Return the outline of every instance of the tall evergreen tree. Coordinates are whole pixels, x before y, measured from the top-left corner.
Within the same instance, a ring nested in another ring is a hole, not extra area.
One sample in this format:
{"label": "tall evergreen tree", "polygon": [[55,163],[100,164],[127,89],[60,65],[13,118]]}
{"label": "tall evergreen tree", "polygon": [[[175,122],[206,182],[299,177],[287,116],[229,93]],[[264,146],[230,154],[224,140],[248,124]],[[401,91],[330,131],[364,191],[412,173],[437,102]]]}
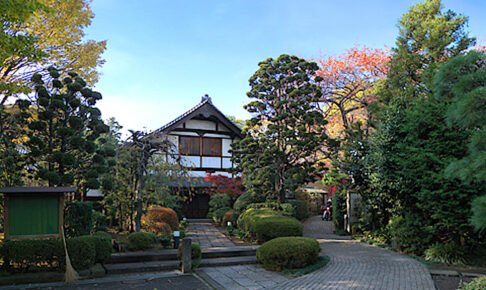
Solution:
{"label": "tall evergreen tree", "polygon": [[320,170],[315,153],[317,149],[327,137],[324,132],[325,121],[322,116],[311,104],[318,102],[321,95],[320,88],[315,84],[322,79],[315,76],[318,66],[314,63],[294,56],[282,55],[275,60],[271,58],[259,63],[259,69],[249,80],[251,89],[247,94],[253,101],[246,105],[245,109],[253,115],[244,130],[245,137],[233,145],[235,160],[244,176],[244,184],[248,192],[257,196],[284,201],[288,195],[305,183],[313,180]]}
{"label": "tall evergreen tree", "polygon": [[35,95],[33,107],[37,115],[29,124],[28,140],[26,144],[29,152],[30,163],[35,169],[35,176],[46,181],[50,186],[65,185],[76,185],[78,193],[84,194],[87,189],[96,189],[100,187],[99,175],[107,171],[105,156],[114,154],[109,150],[104,150],[94,142],[101,134],[107,132],[108,128],[101,119],[101,112],[95,106],[96,102],[102,98],[101,94],[85,87],[86,83],[73,72],[61,80],[59,72],[51,66],[48,71],[50,77],[48,85],[44,83],[43,78],[40,74],[36,74],[32,77],[32,81],[35,85]]}

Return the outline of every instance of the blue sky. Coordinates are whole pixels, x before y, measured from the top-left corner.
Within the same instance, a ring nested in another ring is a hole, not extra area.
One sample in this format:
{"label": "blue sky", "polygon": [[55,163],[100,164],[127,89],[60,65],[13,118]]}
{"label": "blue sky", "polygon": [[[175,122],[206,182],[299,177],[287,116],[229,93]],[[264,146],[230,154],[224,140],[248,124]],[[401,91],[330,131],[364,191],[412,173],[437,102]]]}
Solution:
{"label": "blue sky", "polygon": [[[103,94],[103,99],[99,104],[104,118],[115,117],[125,129],[155,129],[170,121],[199,102],[202,95],[209,94],[215,104],[223,113],[241,118],[250,117],[242,107],[250,100],[245,95],[249,89],[248,80],[258,68],[258,62],[270,57],[275,58],[284,53],[292,54],[309,59],[339,54],[356,45],[365,45],[372,48],[393,47],[397,33],[397,21],[410,5],[419,1],[391,0],[322,0],[278,1],[262,0],[176,1],[154,0],[94,0],[91,5],[95,18],[86,31],[88,39],[107,40],[107,49],[103,56],[107,61],[100,70],[103,74],[95,88]],[[476,0],[443,0],[444,7],[469,16],[469,32],[483,41],[486,37],[486,1]]]}

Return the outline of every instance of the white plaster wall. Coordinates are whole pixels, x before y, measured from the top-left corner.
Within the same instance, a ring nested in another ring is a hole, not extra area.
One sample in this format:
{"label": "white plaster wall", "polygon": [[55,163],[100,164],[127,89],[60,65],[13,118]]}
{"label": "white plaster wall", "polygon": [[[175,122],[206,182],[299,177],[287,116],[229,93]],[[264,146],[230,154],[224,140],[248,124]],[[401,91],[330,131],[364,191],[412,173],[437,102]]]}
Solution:
{"label": "white plaster wall", "polygon": [[201,167],[200,164],[200,157],[198,156],[181,156],[181,164],[186,167]]}
{"label": "white plaster wall", "polygon": [[225,126],[220,123],[218,126],[218,130],[221,131],[226,132],[230,132],[230,130]]}
{"label": "white plaster wall", "polygon": [[221,158],[219,157],[203,157],[202,160],[202,167],[219,168],[221,168]]}
{"label": "white plaster wall", "polygon": [[223,139],[222,142],[222,152],[223,156],[231,156],[231,154],[229,152],[230,148],[231,150],[231,146],[232,140],[230,139]]}
{"label": "white plaster wall", "polygon": [[193,132],[177,132],[177,135],[190,136],[199,136],[197,133]]}
{"label": "white plaster wall", "polygon": [[221,134],[217,134],[207,133],[206,135],[205,133],[203,137],[207,137],[222,138],[229,138],[229,136],[227,135]]}
{"label": "white plaster wall", "polygon": [[211,174],[215,175],[219,175],[220,174],[224,176],[231,177],[232,177],[231,173],[226,172],[222,171],[215,171],[215,172]]}
{"label": "white plaster wall", "polygon": [[186,128],[193,129],[199,129],[212,130],[216,130],[216,123],[211,121],[197,120],[190,120],[186,121]]}
{"label": "white plaster wall", "polygon": [[227,158],[223,158],[223,168],[232,168],[232,164],[231,159]]}

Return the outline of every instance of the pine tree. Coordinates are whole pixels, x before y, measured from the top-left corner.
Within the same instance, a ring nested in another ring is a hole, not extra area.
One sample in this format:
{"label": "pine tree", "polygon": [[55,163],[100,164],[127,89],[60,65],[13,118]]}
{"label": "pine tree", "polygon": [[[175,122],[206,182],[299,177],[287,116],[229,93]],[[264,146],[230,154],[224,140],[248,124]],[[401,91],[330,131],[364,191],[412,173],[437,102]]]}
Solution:
{"label": "pine tree", "polygon": [[235,160],[243,174],[245,187],[250,194],[271,199],[276,199],[282,202],[300,186],[314,179],[320,170],[316,160],[315,152],[327,137],[324,132],[325,121],[322,116],[311,104],[317,103],[321,95],[320,89],[315,83],[322,79],[315,76],[318,66],[314,63],[294,56],[282,55],[275,60],[271,58],[259,63],[259,69],[249,80],[251,89],[247,94],[252,101],[244,108],[254,116],[248,122],[244,131],[245,137],[233,145]]}
{"label": "pine tree", "polygon": [[49,67],[48,72],[50,77],[48,85],[44,83],[43,78],[40,74],[36,74],[32,77],[32,81],[35,85],[35,95],[33,107],[37,116],[29,124],[28,140],[26,144],[29,151],[30,164],[35,168],[35,177],[47,181],[49,186],[56,186],[60,185],[69,186],[76,185],[78,193],[84,194],[87,189],[96,189],[100,187],[99,176],[107,171],[105,156],[114,155],[110,150],[104,150],[95,143],[100,134],[108,132],[108,128],[101,119],[101,112],[95,106],[96,102],[102,98],[101,94],[86,87],[85,81],[74,73],[70,73],[61,80],[59,72],[54,67]]}

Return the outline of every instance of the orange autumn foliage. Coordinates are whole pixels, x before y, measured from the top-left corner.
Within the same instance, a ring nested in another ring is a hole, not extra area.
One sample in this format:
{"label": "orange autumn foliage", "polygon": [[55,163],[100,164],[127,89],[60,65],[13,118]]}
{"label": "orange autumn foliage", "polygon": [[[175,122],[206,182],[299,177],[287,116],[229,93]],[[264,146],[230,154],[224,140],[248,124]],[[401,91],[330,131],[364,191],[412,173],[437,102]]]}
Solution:
{"label": "orange autumn foliage", "polygon": [[147,227],[153,231],[157,231],[166,232],[167,228],[164,224],[168,225],[171,232],[178,229],[178,219],[177,215],[174,210],[164,207],[160,207],[156,208],[152,208],[148,210],[146,214],[142,217],[143,223],[147,225]]}
{"label": "orange autumn foliage", "polygon": [[349,127],[350,123],[360,120],[364,123],[369,119],[367,108],[376,99],[374,87],[377,82],[385,77],[387,71],[390,58],[390,52],[386,49],[373,49],[365,47],[354,47],[340,55],[323,58],[316,60],[320,67],[317,75],[324,79],[319,84],[323,90],[323,95],[322,100],[318,105],[324,116],[329,121],[328,128],[328,134],[332,137],[336,137],[341,135],[343,130]]}

